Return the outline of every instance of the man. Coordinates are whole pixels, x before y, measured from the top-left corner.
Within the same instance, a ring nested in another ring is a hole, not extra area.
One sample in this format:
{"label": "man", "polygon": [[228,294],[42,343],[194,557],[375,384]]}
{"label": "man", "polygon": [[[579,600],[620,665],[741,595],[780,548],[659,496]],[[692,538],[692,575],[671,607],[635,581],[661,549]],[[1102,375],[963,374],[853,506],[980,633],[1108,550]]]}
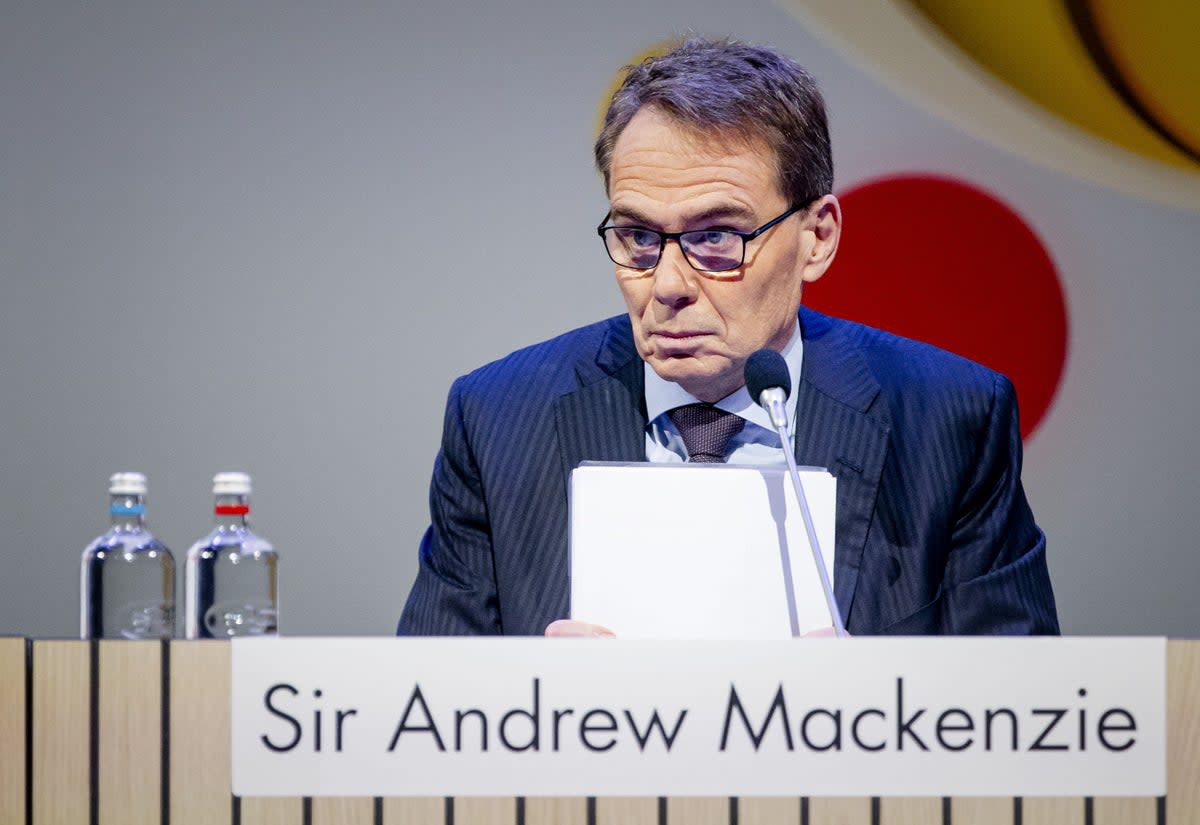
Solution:
{"label": "man", "polygon": [[824,275],[836,253],[841,227],[823,102],[811,77],[793,61],[773,51],[730,42],[692,41],[632,69],[611,102],[595,154],[611,202],[600,229],[629,313],[517,352],[458,380],[451,390],[430,494],[432,522],[420,548],[420,569],[399,624],[401,634],[605,634],[603,627],[568,620],[567,478],[582,460],[633,461],[726,460],[739,463],[783,463],[782,444],[742,385],[746,357],[764,346],[783,352],[792,374],[791,420],[795,421],[798,463],[826,467],[838,478],[834,590],[850,633],[1057,633],[1058,625],[1045,559],[1045,541],[1028,508],[1020,482],[1021,447],[1012,385],[1001,375],[931,347],[801,308],[802,287]]}

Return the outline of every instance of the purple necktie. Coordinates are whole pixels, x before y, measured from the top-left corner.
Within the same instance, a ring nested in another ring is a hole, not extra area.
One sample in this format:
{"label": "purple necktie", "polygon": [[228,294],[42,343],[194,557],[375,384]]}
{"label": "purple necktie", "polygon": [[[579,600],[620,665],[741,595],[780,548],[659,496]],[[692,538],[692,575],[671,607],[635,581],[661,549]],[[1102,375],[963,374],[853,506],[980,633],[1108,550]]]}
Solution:
{"label": "purple necktie", "polygon": [[680,433],[688,453],[688,461],[692,463],[723,463],[730,440],[743,429],[745,419],[705,403],[696,403],[672,409],[668,414]]}

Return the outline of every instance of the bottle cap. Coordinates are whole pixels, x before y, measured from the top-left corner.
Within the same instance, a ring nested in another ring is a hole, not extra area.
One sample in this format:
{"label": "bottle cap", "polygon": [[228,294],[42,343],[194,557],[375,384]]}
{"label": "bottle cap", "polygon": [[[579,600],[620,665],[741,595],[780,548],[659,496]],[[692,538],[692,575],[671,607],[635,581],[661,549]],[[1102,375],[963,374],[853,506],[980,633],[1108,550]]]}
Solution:
{"label": "bottle cap", "polygon": [[213,479],[213,495],[228,495],[247,496],[251,494],[251,479],[249,475],[243,472],[222,472],[216,474]]}
{"label": "bottle cap", "polygon": [[147,480],[145,475],[139,472],[119,472],[111,475],[110,480],[109,495],[118,495],[145,496],[147,492]]}

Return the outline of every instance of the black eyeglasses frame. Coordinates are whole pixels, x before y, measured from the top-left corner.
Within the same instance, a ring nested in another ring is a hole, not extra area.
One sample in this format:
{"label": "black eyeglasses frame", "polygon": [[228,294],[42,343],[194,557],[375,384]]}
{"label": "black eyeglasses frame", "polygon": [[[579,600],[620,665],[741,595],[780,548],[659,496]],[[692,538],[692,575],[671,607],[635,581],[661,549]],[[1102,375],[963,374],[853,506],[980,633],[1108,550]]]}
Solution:
{"label": "black eyeglasses frame", "polygon": [[[673,240],[679,245],[685,259],[692,268],[698,271],[720,273],[738,269],[744,264],[746,245],[793,214],[801,211],[806,207],[794,206],[750,232],[742,232],[726,229],[703,229],[678,232],[663,232],[638,225],[619,226],[607,224],[612,213],[608,213],[597,228],[597,233],[604,243],[607,255],[614,264],[624,268],[645,271],[653,270],[660,262],[668,240]],[[681,243],[682,236],[707,232],[718,231],[740,237],[742,241],[741,258],[736,265],[720,270],[705,269],[696,265]],[[621,263],[613,257],[606,238],[606,232],[611,229],[637,229],[655,234],[659,237],[659,247],[657,256],[653,265],[646,267],[639,267]]]}

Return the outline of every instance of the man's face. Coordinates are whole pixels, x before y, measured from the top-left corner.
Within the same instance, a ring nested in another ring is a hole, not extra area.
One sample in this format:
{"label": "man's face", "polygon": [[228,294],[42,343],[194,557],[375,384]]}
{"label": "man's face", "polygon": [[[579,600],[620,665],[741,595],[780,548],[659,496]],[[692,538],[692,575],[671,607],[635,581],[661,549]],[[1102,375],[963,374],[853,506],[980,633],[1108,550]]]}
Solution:
{"label": "man's face", "polygon": [[[792,215],[746,245],[744,265],[729,272],[703,273],[690,266],[676,242],[668,241],[656,268],[647,271],[616,266],[616,277],[628,309],[638,352],[662,378],[677,383],[700,400],[714,403],[742,386],[744,361],[759,348],[783,349],[793,332],[803,283],[820,277],[832,259],[840,216],[831,196],[803,212]],[[706,137],[680,127],[659,111],[649,107],[636,113],[615,144],[609,176],[610,225],[635,225],[667,233],[718,228],[750,232],[791,207],[780,190],[771,152],[764,144]]]}

